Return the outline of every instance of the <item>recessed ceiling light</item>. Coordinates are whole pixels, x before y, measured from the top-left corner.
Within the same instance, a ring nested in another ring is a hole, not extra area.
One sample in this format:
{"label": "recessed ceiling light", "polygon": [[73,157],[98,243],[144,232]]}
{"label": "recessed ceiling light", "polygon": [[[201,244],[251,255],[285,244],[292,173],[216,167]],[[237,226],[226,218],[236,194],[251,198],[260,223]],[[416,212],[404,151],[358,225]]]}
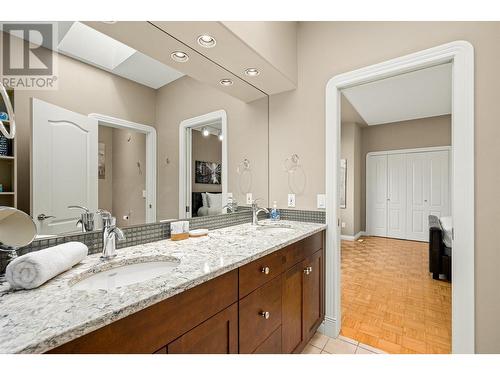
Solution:
{"label": "recessed ceiling light", "polygon": [[203,127],[202,130],[202,135],[206,137],[208,137],[210,133],[208,129],[209,128]]}
{"label": "recessed ceiling light", "polygon": [[189,57],[185,52],[179,51],[175,51],[171,54],[171,58],[175,61],[180,62],[184,62],[188,61]]}
{"label": "recessed ceiling light", "polygon": [[248,76],[254,77],[259,75],[260,73],[260,71],[256,68],[248,68],[246,69],[245,70],[245,74]]}
{"label": "recessed ceiling light", "polygon": [[197,40],[199,45],[206,48],[211,48],[215,46],[216,44],[216,40],[212,36],[205,34],[201,35],[200,35]]}
{"label": "recessed ceiling light", "polygon": [[220,84],[224,86],[231,86],[233,85],[233,81],[230,79],[222,79],[221,81],[220,79]]}

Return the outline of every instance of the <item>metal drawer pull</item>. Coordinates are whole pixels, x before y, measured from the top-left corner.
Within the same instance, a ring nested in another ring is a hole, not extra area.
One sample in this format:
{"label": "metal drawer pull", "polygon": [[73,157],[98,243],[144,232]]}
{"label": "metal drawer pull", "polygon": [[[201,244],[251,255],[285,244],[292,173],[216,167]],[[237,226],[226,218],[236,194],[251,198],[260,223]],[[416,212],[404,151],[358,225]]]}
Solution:
{"label": "metal drawer pull", "polygon": [[266,275],[268,275],[270,272],[270,268],[268,267],[262,267],[261,270],[261,272],[265,274]]}
{"label": "metal drawer pull", "polygon": [[307,267],[304,269],[304,273],[307,275],[310,275],[308,274],[312,273],[312,267]]}
{"label": "metal drawer pull", "polygon": [[269,319],[270,317],[270,312],[266,311],[262,311],[261,313],[260,311],[260,316],[264,317],[265,319]]}

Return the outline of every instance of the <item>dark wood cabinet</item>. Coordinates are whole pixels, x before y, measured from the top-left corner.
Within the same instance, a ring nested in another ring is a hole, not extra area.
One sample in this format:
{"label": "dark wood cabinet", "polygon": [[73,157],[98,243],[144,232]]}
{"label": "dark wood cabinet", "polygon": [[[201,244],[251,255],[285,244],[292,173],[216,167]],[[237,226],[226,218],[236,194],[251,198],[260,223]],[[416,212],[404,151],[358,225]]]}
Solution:
{"label": "dark wood cabinet", "polygon": [[166,352],[169,354],[234,354],[238,353],[238,309],[237,302],[180,337],[168,345]]}
{"label": "dark wood cabinet", "polygon": [[281,278],[277,277],[239,301],[239,347],[240,353],[251,353],[274,331],[281,325],[282,317]]}
{"label": "dark wood cabinet", "polygon": [[324,319],[325,289],[324,232],[320,232],[207,282],[160,302],[53,349],[48,353],[143,353],[166,354],[193,353],[297,353],[301,351]]}
{"label": "dark wood cabinet", "polygon": [[299,346],[303,340],[302,319],[303,305],[303,267],[302,263],[298,263],[283,274],[282,279],[282,347],[283,353],[293,353]]}
{"label": "dark wood cabinet", "polygon": [[[296,353],[301,352],[303,348],[314,334],[324,318],[324,251],[320,245],[319,249],[296,265],[285,271],[282,277],[283,281],[282,302],[282,347],[283,353]],[[313,248],[318,248],[318,238],[314,239],[307,239],[308,244],[316,244]],[[305,248],[304,252],[311,253],[310,248]]]}
{"label": "dark wood cabinet", "polygon": [[324,317],[324,294],[323,290],[324,286],[324,260],[323,251],[319,250],[303,262],[303,325],[303,338],[306,342],[313,336]]}
{"label": "dark wood cabinet", "polygon": [[253,354],[282,354],[282,335],[281,326],[273,332],[265,341],[256,348]]}

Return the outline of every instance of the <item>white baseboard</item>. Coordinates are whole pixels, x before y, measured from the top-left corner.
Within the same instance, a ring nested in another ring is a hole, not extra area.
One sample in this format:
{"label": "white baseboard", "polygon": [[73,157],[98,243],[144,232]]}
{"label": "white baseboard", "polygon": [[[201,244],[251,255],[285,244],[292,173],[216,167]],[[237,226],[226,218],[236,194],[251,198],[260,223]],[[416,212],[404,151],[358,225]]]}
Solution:
{"label": "white baseboard", "polygon": [[361,237],[361,236],[366,235],[366,232],[362,231],[361,231],[356,234],[357,235],[352,236],[348,235],[341,235],[341,238],[342,240],[355,241]]}
{"label": "white baseboard", "polygon": [[340,330],[336,323],[336,319],[332,317],[325,316],[324,320],[318,329],[319,332],[327,336],[332,338],[336,338],[339,334]]}

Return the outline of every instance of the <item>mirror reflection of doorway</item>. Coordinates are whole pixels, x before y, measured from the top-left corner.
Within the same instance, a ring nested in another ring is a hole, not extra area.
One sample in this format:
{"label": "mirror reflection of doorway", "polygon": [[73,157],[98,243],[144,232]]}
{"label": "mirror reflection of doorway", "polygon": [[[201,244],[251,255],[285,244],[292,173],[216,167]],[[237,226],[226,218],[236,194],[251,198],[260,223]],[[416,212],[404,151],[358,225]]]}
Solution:
{"label": "mirror reflection of doorway", "polygon": [[179,176],[179,218],[200,217],[218,215],[224,212],[228,197],[227,186],[227,118],[224,109],[182,121],[180,125]]}

